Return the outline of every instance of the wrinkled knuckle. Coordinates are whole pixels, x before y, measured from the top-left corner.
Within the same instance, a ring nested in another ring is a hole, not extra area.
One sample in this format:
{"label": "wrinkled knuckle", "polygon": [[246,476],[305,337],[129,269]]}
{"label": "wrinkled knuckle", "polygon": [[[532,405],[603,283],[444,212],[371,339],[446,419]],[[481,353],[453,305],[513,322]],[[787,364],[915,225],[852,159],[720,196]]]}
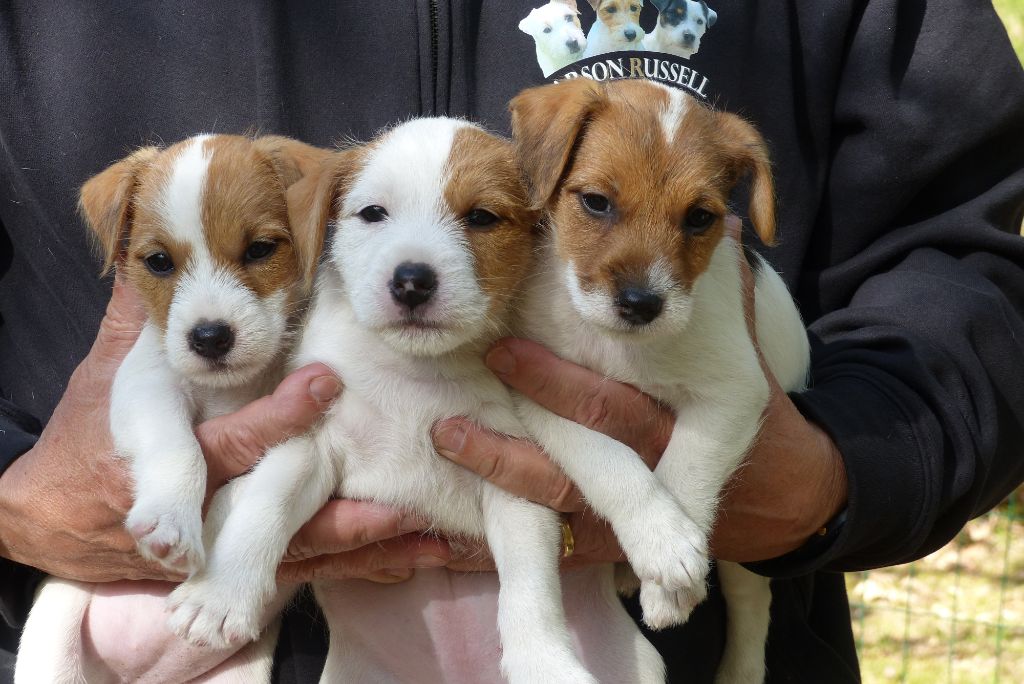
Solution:
{"label": "wrinkled knuckle", "polygon": [[610,398],[600,385],[585,390],[581,396],[573,416],[574,421],[592,430],[600,431],[607,426],[611,413]]}
{"label": "wrinkled knuckle", "polygon": [[246,471],[262,452],[262,446],[253,431],[246,426],[234,425],[219,431],[215,445],[216,455],[226,468],[236,471]]}
{"label": "wrinkled knuckle", "polygon": [[292,540],[285,553],[284,559],[288,561],[299,561],[310,558],[317,555],[313,545],[304,539],[298,537]]}
{"label": "wrinkled knuckle", "polygon": [[551,487],[551,493],[547,505],[557,511],[566,511],[570,510],[575,500],[575,487],[570,479],[560,473],[555,479]]}

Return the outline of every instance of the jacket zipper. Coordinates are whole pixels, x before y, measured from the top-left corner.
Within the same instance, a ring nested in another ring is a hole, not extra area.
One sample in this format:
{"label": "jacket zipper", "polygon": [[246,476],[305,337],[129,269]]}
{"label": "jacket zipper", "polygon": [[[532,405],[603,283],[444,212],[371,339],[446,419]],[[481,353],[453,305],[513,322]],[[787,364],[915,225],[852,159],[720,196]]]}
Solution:
{"label": "jacket zipper", "polygon": [[432,79],[431,83],[433,106],[433,115],[439,114],[437,103],[438,89],[438,66],[439,44],[439,32],[438,19],[439,15],[438,0],[429,0],[429,16],[431,36],[430,40],[431,58],[431,67]]}

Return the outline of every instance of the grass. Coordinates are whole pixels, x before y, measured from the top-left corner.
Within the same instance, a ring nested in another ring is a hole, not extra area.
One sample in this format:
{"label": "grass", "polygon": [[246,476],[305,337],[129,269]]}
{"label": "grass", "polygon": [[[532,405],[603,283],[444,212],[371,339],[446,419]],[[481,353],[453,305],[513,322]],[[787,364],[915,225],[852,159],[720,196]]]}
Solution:
{"label": "grass", "polygon": [[1006,27],[1012,43],[1019,57],[1024,61],[1024,0],[995,0],[994,5]]}
{"label": "grass", "polygon": [[1016,515],[1020,504],[1001,508],[969,524],[956,540],[928,557],[911,564],[847,576],[855,634],[865,683],[902,681],[910,684],[1024,682],[1024,519]]}

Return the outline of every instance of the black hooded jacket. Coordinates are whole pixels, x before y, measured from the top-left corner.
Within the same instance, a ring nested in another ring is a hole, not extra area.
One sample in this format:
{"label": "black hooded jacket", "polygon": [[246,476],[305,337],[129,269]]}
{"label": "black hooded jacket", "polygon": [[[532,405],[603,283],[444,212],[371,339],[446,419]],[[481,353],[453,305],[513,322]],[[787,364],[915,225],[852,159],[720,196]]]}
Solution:
{"label": "black hooded jacket", "polygon": [[[1024,200],[1024,75],[990,3],[972,0],[799,2],[795,0],[711,0],[717,18],[700,41],[700,51],[665,71],[716,106],[751,119],[769,141],[778,190],[779,246],[763,251],[789,284],[809,325],[813,351],[813,386],[795,400],[802,411],[832,434],[846,462],[850,496],[844,523],[826,540],[755,568],[776,578],[768,656],[772,682],[849,682],[859,678],[841,571],[904,563],[942,546],[969,519],[993,506],[1024,479],[1024,242],[1018,235]],[[111,286],[96,277],[97,265],[75,212],[77,188],[90,176],[144,142],[177,140],[198,132],[274,131],[324,146],[347,136],[366,139],[387,123],[422,114],[466,116],[507,134],[507,101],[521,89],[544,82],[531,37],[517,27],[531,9],[548,1],[412,0],[392,3],[159,2],[5,3],[0,11],[0,469],[31,447],[95,336]],[[723,643],[723,605],[715,590],[684,627],[652,636],[669,663],[672,681],[711,682]],[[309,605],[288,613],[276,665],[278,681],[316,681],[326,641]],[[0,604],[8,624],[18,625],[27,611],[34,572],[0,559]],[[640,25],[650,32],[657,17],[656,3],[648,2]],[[590,7],[580,2],[584,29],[594,21]],[[607,63],[588,72],[600,78],[615,71]]]}

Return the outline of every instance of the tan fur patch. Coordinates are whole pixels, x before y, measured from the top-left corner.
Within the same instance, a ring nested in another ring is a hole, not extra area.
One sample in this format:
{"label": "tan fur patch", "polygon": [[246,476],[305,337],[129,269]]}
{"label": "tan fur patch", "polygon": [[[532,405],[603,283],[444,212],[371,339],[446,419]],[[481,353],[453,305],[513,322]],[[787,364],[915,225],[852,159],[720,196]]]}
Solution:
{"label": "tan fur patch", "polygon": [[629,23],[639,24],[640,14],[643,5],[642,0],[600,0],[596,2],[592,0],[591,4],[595,9],[598,19],[612,30]]}
{"label": "tan fur patch", "polygon": [[[563,115],[555,112],[547,122],[531,117],[517,116],[516,145],[531,152],[517,155],[528,177],[562,178],[548,203],[561,258],[572,261],[584,288],[601,288],[611,293],[626,284],[642,284],[653,264],[667,261],[677,282],[688,289],[705,272],[722,237],[729,193],[747,171],[753,172],[751,213],[760,232],[769,240],[774,228],[771,176],[764,143],[753,128],[734,115],[715,112],[691,99],[670,144],[664,132],[661,116],[669,104],[668,93],[659,86],[641,81],[624,80],[597,86],[565,85],[564,109],[587,121],[568,141],[538,136],[531,126],[552,132],[551,121]],[[610,216],[596,217],[583,208],[580,197],[589,192],[609,197],[614,208]],[[684,229],[685,216],[696,207],[713,213],[716,218],[711,226],[697,233]],[[530,99],[549,103],[558,96],[562,83],[528,91]],[[574,102],[585,87],[591,101],[583,114]],[[536,110],[534,102],[518,102],[519,112]],[[593,88],[600,89],[600,103],[593,103]],[[547,148],[548,160],[532,157]],[[566,159],[564,168],[557,168],[559,159]]]}
{"label": "tan fur patch", "polygon": [[527,208],[526,191],[514,160],[513,149],[509,142],[475,128],[465,127],[456,132],[447,165],[447,183],[444,193],[445,201],[456,216],[464,217],[475,209],[486,210],[500,219],[490,226],[483,228],[466,227],[466,233],[474,256],[477,279],[490,301],[490,315],[503,318],[530,267],[533,248],[533,230],[539,214]]}

